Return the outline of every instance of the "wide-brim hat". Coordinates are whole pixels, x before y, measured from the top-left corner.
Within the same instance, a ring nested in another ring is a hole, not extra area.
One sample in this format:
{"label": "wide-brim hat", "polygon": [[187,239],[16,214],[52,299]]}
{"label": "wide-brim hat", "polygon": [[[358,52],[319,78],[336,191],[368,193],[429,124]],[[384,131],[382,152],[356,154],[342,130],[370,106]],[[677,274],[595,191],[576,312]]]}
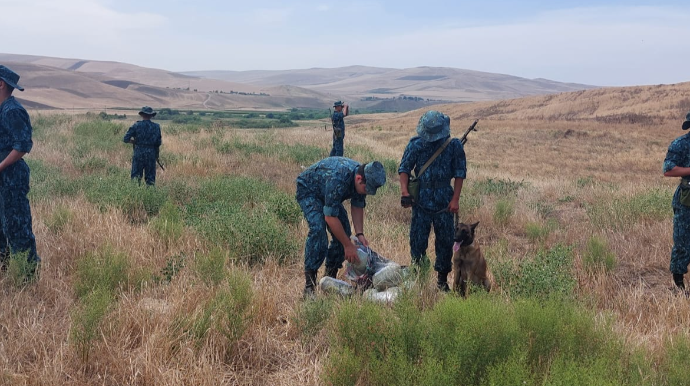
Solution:
{"label": "wide-brim hat", "polygon": [[24,91],[23,87],[19,86],[18,82],[21,77],[16,73],[10,69],[3,65],[0,65],[0,79],[1,79],[10,86],[20,91]]}
{"label": "wide-brim hat", "polygon": [[148,106],[144,106],[139,112],[138,114],[141,115],[147,115],[152,117],[156,116],[157,112],[155,112],[152,108]]}
{"label": "wide-brim hat", "polygon": [[686,118],[682,125],[682,129],[684,130],[688,130],[690,127],[690,113],[689,111],[686,115]]}
{"label": "wide-brim hat", "polygon": [[376,160],[365,165],[364,170],[364,175],[366,182],[366,191],[367,195],[375,195],[379,187],[383,186],[386,182],[386,175],[385,170],[382,164]]}
{"label": "wide-brim hat", "polygon": [[424,113],[420,119],[416,129],[418,136],[427,142],[434,142],[438,140],[450,136],[450,118],[446,115],[437,111],[432,110]]}
{"label": "wide-brim hat", "polygon": [[333,106],[334,107],[340,107],[344,106],[344,103],[341,101],[336,101]]}

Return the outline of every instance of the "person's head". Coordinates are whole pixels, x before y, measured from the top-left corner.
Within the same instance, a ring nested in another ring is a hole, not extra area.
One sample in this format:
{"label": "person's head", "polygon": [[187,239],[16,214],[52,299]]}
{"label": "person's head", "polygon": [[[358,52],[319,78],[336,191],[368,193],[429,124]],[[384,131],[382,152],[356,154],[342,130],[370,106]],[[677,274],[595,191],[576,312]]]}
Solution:
{"label": "person's head", "polygon": [[10,69],[3,65],[0,65],[0,96],[4,96],[5,98],[11,95],[15,88],[20,91],[24,91],[24,88],[18,85],[18,83],[20,76]]}
{"label": "person's head", "polygon": [[355,176],[355,188],[357,193],[365,195],[375,195],[378,188],[384,185],[386,181],[386,174],[382,164],[376,160],[365,165],[360,165]]}
{"label": "person's head", "polygon": [[682,129],[684,130],[688,130],[690,127],[690,113],[689,111],[686,115],[686,118],[682,125]]}
{"label": "person's head", "polygon": [[333,106],[336,112],[337,111],[341,111],[344,105],[345,104],[341,101],[336,101]]}
{"label": "person's head", "polygon": [[440,139],[448,137],[450,134],[450,118],[446,115],[437,111],[431,110],[422,115],[417,126],[416,130],[419,137],[426,142],[434,142]]}
{"label": "person's head", "polygon": [[157,112],[155,112],[152,108],[148,106],[144,106],[140,111],[138,114],[145,120],[151,119],[152,118],[156,116]]}

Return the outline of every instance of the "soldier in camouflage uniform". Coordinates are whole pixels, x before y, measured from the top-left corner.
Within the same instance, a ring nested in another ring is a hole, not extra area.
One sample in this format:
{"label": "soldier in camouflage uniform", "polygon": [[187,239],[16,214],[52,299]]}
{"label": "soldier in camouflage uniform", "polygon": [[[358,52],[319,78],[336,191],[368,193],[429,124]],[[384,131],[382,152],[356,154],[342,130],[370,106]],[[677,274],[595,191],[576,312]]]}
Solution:
{"label": "soldier in camouflage uniform", "polygon": [[[690,262],[690,207],[681,203],[681,195],[684,189],[690,189],[681,183],[675,192],[672,201],[672,205],[674,213],[673,224],[673,245],[670,262],[670,270],[673,276],[673,280],[675,284],[679,289],[684,290],[684,274],[688,272],[688,265]],[[690,179],[690,133],[689,133],[675,139],[669,146],[663,166],[664,177],[680,177],[684,180]],[[688,112],[685,120],[682,125],[683,130],[690,128],[690,112]]]}
{"label": "soldier in camouflage uniform", "polygon": [[344,142],[345,130],[344,117],[348,115],[350,108],[341,101],[336,101],[334,105],[335,112],[331,115],[333,130],[333,145],[330,154],[331,157],[336,156],[342,157],[344,153]]}
{"label": "soldier in camouflage uniform", "polygon": [[32,138],[32,128],[28,114],[22,106],[12,95],[14,89],[25,90],[17,84],[20,76],[5,66],[0,65],[0,218],[1,222],[0,233],[0,256],[4,265],[11,254],[26,253],[28,261],[33,264],[30,267],[30,274],[34,273],[40,260],[36,250],[35,237],[32,230],[32,219],[29,202],[27,196],[29,189],[30,171],[27,163],[23,160],[23,156],[31,151],[33,145]]}
{"label": "soldier in camouflage uniform", "polygon": [[[466,163],[465,154],[461,141],[454,138],[443,151],[421,175],[417,174],[421,168],[450,136],[450,121],[449,117],[437,111],[428,111],[420,118],[417,128],[418,136],[411,138],[403,154],[398,171],[400,176],[401,196],[401,206],[412,207],[412,217],[410,231],[410,241],[412,264],[428,265],[426,253],[432,223],[435,234],[435,245],[436,259],[434,268],[438,273],[437,287],[444,291],[448,291],[447,277],[452,268],[452,250],[454,235],[454,227],[453,214],[459,211],[459,198],[466,173]],[[419,178],[420,185],[418,202],[414,202],[408,191],[409,176],[413,169]],[[451,179],[454,179],[454,185],[450,185]]]}
{"label": "soldier in camouflage uniform", "polygon": [[[363,221],[366,195],[374,195],[379,187],[385,184],[386,176],[382,163],[376,161],[363,165],[353,160],[342,157],[329,157],[314,164],[302,172],[296,179],[296,199],[309,226],[309,231],[305,247],[305,282],[304,297],[313,296],[317,272],[325,258],[326,262],[326,276],[335,277],[344,260],[354,262],[358,259],[354,243],[350,240],[351,232],[349,219],[342,202],[350,198],[353,223],[356,237],[362,244],[369,245],[363,233]],[[327,227],[331,234],[331,242],[328,246]]]}
{"label": "soldier in camouflage uniform", "polygon": [[147,185],[151,186],[155,185],[156,171],[156,163],[159,156],[159,148],[162,144],[161,131],[159,124],[152,122],[151,118],[155,117],[157,113],[150,107],[144,106],[139,113],[142,118],[142,120],[136,122],[126,133],[123,140],[126,143],[132,143],[134,147],[132,162],[131,177],[132,179],[136,178],[140,183],[143,174],[145,177],[145,181]]}

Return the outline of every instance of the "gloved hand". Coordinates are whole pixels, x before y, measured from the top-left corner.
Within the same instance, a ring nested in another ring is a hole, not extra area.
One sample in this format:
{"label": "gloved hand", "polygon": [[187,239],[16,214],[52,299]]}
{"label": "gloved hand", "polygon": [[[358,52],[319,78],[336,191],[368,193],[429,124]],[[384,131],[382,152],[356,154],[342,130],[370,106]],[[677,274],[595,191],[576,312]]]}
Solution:
{"label": "gloved hand", "polygon": [[401,206],[404,208],[409,208],[413,206],[414,204],[414,198],[410,195],[406,196],[401,196]]}

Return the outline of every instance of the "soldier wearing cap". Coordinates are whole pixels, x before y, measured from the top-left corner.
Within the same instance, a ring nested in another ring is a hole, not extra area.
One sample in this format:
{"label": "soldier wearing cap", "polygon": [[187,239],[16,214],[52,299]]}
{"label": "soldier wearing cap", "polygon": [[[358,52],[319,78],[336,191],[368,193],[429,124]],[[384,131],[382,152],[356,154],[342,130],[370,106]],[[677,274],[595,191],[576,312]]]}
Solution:
{"label": "soldier wearing cap", "polygon": [[[690,155],[690,132],[675,139],[669,146],[663,165],[664,177],[681,177],[681,181],[673,196],[672,205],[674,213],[673,222],[673,246],[670,261],[670,269],[674,283],[678,289],[685,291],[684,276],[688,271],[688,266],[690,262],[690,205]],[[688,130],[690,126],[690,111],[682,125],[682,130]]]}
{"label": "soldier wearing cap", "polygon": [[330,154],[331,157],[336,156],[343,156],[344,152],[344,142],[345,130],[344,117],[348,115],[349,111],[349,107],[341,101],[336,101],[334,105],[335,112],[331,115],[333,130],[333,145]]}
{"label": "soldier wearing cap", "polygon": [[30,171],[27,163],[23,160],[23,156],[31,151],[33,145],[32,138],[32,127],[28,113],[23,107],[12,95],[14,90],[25,91],[18,83],[20,76],[5,66],[0,65],[0,216],[0,258],[5,265],[10,255],[26,253],[27,259],[31,265],[29,274],[33,275],[40,260],[36,250],[35,237],[32,230],[32,219],[29,201],[27,197],[29,190]]}
{"label": "soldier wearing cap", "polygon": [[[452,250],[454,235],[453,214],[458,212],[460,195],[464,179],[466,178],[466,161],[464,149],[460,140],[454,137],[447,146],[433,161],[423,173],[419,175],[420,169],[445,142],[450,136],[450,117],[437,111],[427,111],[420,119],[416,130],[418,135],[410,139],[400,162],[399,172],[401,191],[401,206],[406,207],[412,206],[412,217],[410,231],[410,241],[412,264],[425,266],[429,263],[426,253],[432,223],[435,234],[435,247],[436,259],[434,268],[438,273],[437,288],[448,292],[447,275],[452,269]],[[419,179],[420,185],[418,202],[414,202],[408,191],[409,175],[414,170]],[[450,180],[454,178],[454,183],[451,187]]]}
{"label": "soldier wearing cap", "polygon": [[[304,297],[313,297],[317,273],[325,258],[326,261],[326,276],[335,277],[344,260],[354,262],[358,259],[354,243],[350,240],[351,232],[349,219],[342,202],[349,199],[351,204],[352,218],[356,237],[364,246],[369,244],[363,232],[363,225],[365,202],[365,196],[376,194],[377,189],[385,184],[386,180],[385,170],[380,162],[374,161],[365,165],[344,157],[329,157],[314,164],[302,172],[296,179],[296,199],[309,226],[309,231],[305,247],[305,280]],[[328,246],[327,228],[331,235],[331,242]]]}
{"label": "soldier wearing cap", "polygon": [[157,113],[150,106],[144,106],[139,113],[142,118],[142,120],[136,122],[126,133],[123,140],[126,143],[132,143],[134,148],[132,161],[131,178],[136,179],[140,182],[143,174],[145,177],[145,183],[150,186],[155,185],[156,171],[156,165],[159,155],[159,151],[162,141],[160,125],[151,121],[151,118],[155,117]]}

